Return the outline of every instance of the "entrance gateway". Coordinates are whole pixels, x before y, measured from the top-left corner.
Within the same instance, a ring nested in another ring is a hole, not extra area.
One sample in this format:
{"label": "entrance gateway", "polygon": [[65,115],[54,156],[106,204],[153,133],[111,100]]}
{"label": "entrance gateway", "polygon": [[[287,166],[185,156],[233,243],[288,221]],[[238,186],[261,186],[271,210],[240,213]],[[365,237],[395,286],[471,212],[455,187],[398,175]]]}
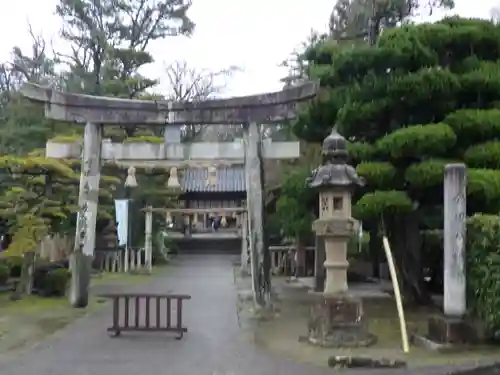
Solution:
{"label": "entrance gateway", "polygon": [[[270,253],[265,243],[263,223],[264,210],[263,177],[263,159],[294,159],[300,156],[298,142],[277,142],[263,141],[260,129],[260,124],[283,123],[296,118],[299,104],[312,99],[316,96],[319,88],[319,82],[309,82],[277,92],[240,97],[193,102],[176,102],[160,100],[135,100],[67,93],[31,83],[26,84],[21,88],[22,95],[33,101],[45,103],[45,118],[79,124],[85,127],[83,143],[47,143],[46,158],[81,158],[81,171],[78,203],[79,207],[74,251],[69,258],[72,275],[70,301],[74,307],[85,307],[88,303],[88,290],[90,278],[90,270],[95,248],[95,232],[101,163],[108,162],[124,165],[163,168],[170,169],[172,175],[180,169],[194,165],[208,166],[231,163],[244,165],[247,198],[245,207],[224,208],[228,211],[243,213],[243,255],[250,254],[253,293],[255,302],[263,307],[269,303],[271,290],[270,269]],[[242,124],[244,129],[243,142],[201,142],[181,143],[181,128],[186,125],[231,125]],[[113,143],[103,137],[103,129],[108,125],[131,126],[143,125],[164,127],[164,144],[157,144],[144,142],[124,143]],[[151,262],[151,214],[156,209],[146,208],[146,252]],[[207,209],[187,208],[181,211],[187,214],[208,213]],[[172,210],[158,207],[160,211],[167,212]]]}

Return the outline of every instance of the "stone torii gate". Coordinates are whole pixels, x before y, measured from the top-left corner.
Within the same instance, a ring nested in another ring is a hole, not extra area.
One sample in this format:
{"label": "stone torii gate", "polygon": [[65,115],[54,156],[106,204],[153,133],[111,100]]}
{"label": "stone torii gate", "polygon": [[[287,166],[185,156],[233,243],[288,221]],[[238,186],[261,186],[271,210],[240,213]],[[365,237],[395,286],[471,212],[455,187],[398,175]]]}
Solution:
{"label": "stone torii gate", "polygon": [[[263,142],[259,125],[266,123],[281,123],[296,118],[298,104],[316,97],[319,86],[317,82],[309,82],[304,84],[277,92],[242,97],[194,102],[174,102],[158,100],[134,100],[67,93],[30,83],[25,84],[20,91],[30,100],[44,103],[46,118],[84,125],[83,147],[79,142],[69,143],[47,143],[46,157],[67,158],[81,157],[82,163],[78,203],[79,207],[76,234],[75,247],[70,259],[72,274],[70,301],[74,307],[85,307],[88,303],[88,289],[95,242],[95,232],[101,161],[134,163],[138,161],[146,165],[180,166],[188,160],[193,163],[214,162],[218,160],[244,161],[245,165],[247,188],[247,208],[248,212],[247,229],[249,236],[254,298],[258,305],[265,306],[270,298],[270,256],[264,235],[263,158],[283,159],[299,157],[298,142]],[[244,124],[244,142],[204,143],[182,144],[180,139],[182,125],[231,125]],[[143,125],[165,127],[163,145],[144,142],[124,143],[112,143],[108,140],[103,140],[103,128],[107,125],[132,126]]]}

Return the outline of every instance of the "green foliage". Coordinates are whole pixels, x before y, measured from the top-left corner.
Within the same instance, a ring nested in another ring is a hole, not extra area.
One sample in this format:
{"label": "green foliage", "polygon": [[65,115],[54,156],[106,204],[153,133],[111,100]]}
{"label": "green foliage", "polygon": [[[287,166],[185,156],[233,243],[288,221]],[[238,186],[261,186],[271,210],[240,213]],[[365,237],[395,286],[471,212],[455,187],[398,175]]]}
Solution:
{"label": "green foliage", "polygon": [[8,265],[0,263],[0,286],[5,285],[7,282],[10,276],[10,269]]}
{"label": "green foliage", "polygon": [[496,109],[483,110],[477,109],[462,109],[449,114],[443,121],[451,127],[457,136],[460,145],[464,146],[468,146],[472,144],[490,141],[495,138],[500,134],[500,110]]}
{"label": "green foliage", "polygon": [[486,212],[490,213],[494,212],[498,212],[500,199],[500,171],[488,169],[468,169],[468,177],[467,196],[477,202],[481,202],[480,207],[482,207],[482,212]]}
{"label": "green foliage", "polygon": [[488,108],[497,100],[500,87],[500,72],[497,61],[500,57],[500,48],[497,42],[500,35],[500,27],[484,21],[450,19],[437,24],[410,25],[385,31],[379,40],[376,47],[358,46],[351,48],[323,48],[323,41],[314,47],[319,53],[307,53],[312,71],[321,70],[322,94],[294,125],[295,132],[303,139],[317,142],[326,136],[334,123],[338,121],[342,135],[360,140],[374,140],[401,127],[412,125],[440,122],[451,112],[459,108]]}
{"label": "green foliage", "polygon": [[467,230],[467,273],[468,303],[471,313],[481,319],[492,332],[500,330],[500,216],[477,214],[468,219]]}
{"label": "green foliage", "polygon": [[407,168],[405,172],[405,180],[414,188],[420,189],[438,186],[442,186],[445,166],[450,162],[448,161],[437,159],[429,159],[418,163],[414,163]]}
{"label": "green foliage", "polygon": [[[124,2],[118,2],[107,0],[96,2],[88,0],[59,1],[56,11],[64,25],[60,35],[75,48],[75,62],[65,77],[65,84],[70,91],[85,91],[89,93],[101,93],[126,98],[135,98],[157,83],[156,80],[146,78],[139,72],[141,67],[153,62],[153,57],[146,51],[149,44],[156,40],[175,35],[190,35],[195,26],[186,13],[190,6],[190,2],[164,0],[146,3],[140,0],[131,0]],[[86,56],[93,56],[93,64],[87,63]],[[100,79],[96,80],[96,73]]]}
{"label": "green foliage", "polygon": [[[358,173],[366,178],[367,185],[363,193],[405,189],[409,200],[418,200],[420,207],[436,203],[434,198],[442,187],[444,167],[448,162],[465,162],[470,167],[468,192],[470,212],[499,209],[500,187],[497,182],[497,174],[494,170],[500,166],[500,158],[497,154],[500,130],[500,110],[495,108],[500,94],[500,26],[484,20],[468,20],[454,17],[432,24],[408,25],[385,30],[375,46],[357,45],[347,48],[327,40],[319,41],[304,54],[313,74],[320,79],[321,94],[300,116],[294,127],[295,134],[304,139],[317,142],[328,134],[333,124],[337,124],[341,133],[352,142],[349,146],[351,164],[358,165]],[[358,198],[362,204],[365,197],[354,197],[355,202]]]}
{"label": "green foliage", "polygon": [[383,189],[394,185],[396,179],[397,169],[389,163],[385,162],[366,162],[358,165],[356,169],[358,175],[364,178],[366,182],[371,188],[376,189]]}
{"label": "green foliage", "polygon": [[[307,74],[320,80],[320,94],[300,115],[292,127],[297,136],[309,142],[321,142],[335,124],[343,136],[357,145],[352,148],[351,162],[357,166],[358,173],[366,178],[367,184],[352,200],[356,203],[353,209],[355,218],[376,220],[387,217],[384,221],[396,257],[400,263],[403,287],[423,302],[426,297],[415,287],[421,283],[421,277],[413,260],[422,259],[420,241],[412,241],[410,246],[402,234],[418,239],[419,231],[423,228],[429,231],[442,230],[442,211],[443,177],[446,164],[452,162],[465,162],[468,166],[467,213],[498,213],[500,209],[500,112],[498,99],[500,95],[500,24],[482,20],[461,19],[453,16],[434,24],[404,24],[400,27],[385,28],[375,45],[360,44],[347,47],[328,38],[319,41],[306,52]],[[365,19],[364,6],[356,1],[349,3],[349,7],[361,6],[350,21]],[[486,277],[489,264],[500,263],[488,257],[482,277]],[[484,302],[489,298],[499,300],[500,295],[484,296]],[[489,310],[499,310],[497,305]]]}
{"label": "green foliage", "polygon": [[425,256],[434,259],[434,262],[428,262],[428,264],[437,263],[436,260],[442,257],[444,242],[443,230],[439,229],[433,229],[421,231],[422,238],[423,244],[423,249]]}
{"label": "green foliage", "polygon": [[36,251],[37,245],[49,232],[49,225],[47,220],[32,214],[26,214],[16,217],[16,223],[12,228],[12,241],[11,243],[5,252],[7,256],[20,256],[27,252],[32,252]]}
{"label": "green foliage", "polygon": [[469,167],[478,168],[500,169],[500,141],[491,141],[472,146],[466,150],[464,156],[464,160]]}
{"label": "green foliage", "polygon": [[330,18],[329,29],[329,38],[333,39],[337,43],[349,46],[353,44],[358,45],[366,44],[367,37],[371,37],[375,40],[380,36],[382,29],[384,32],[380,38],[386,37],[386,34],[398,25],[410,23],[414,16],[430,14],[437,9],[453,9],[455,5],[454,0],[433,0],[429,1],[415,0],[391,0],[379,2],[373,2],[369,0],[337,0]]}
{"label": "green foliage", "polygon": [[353,216],[360,220],[377,219],[385,215],[391,215],[410,212],[412,209],[412,202],[409,196],[403,191],[392,190],[390,191],[376,191],[363,195],[353,207]]}
{"label": "green foliage", "polygon": [[35,175],[39,175],[47,173],[54,173],[66,178],[73,180],[78,180],[79,176],[69,167],[60,160],[34,156],[28,157],[19,157],[7,155],[0,157],[0,169],[6,169],[14,174],[20,174],[22,173]]}
{"label": "green foliage", "polygon": [[369,233],[365,232],[360,239],[358,233],[353,234],[349,240],[347,250],[347,255],[348,259],[358,259],[369,260],[369,246],[370,238]]}
{"label": "green foliage", "polygon": [[287,237],[298,238],[307,238],[312,234],[311,229],[314,216],[310,209],[310,204],[314,201],[316,194],[313,190],[306,185],[306,178],[310,175],[310,171],[305,168],[291,172],[285,179],[282,185],[281,194],[276,204],[276,211],[275,216],[280,225],[283,230],[283,234]]}
{"label": "green foliage", "polygon": [[10,276],[10,277],[19,278],[21,275],[21,270],[23,263],[23,257],[19,256],[8,256],[4,253],[2,253],[2,256],[5,256],[5,260],[4,264],[9,268]]}
{"label": "green foliage", "polygon": [[71,275],[70,271],[64,268],[59,268],[52,270],[48,271],[46,275],[43,278],[42,283],[43,295],[47,297],[52,296],[63,297],[66,293],[67,288]]}
{"label": "green foliage", "polygon": [[456,136],[451,127],[445,124],[430,124],[428,125],[415,125],[397,130],[380,139],[377,143],[377,147],[380,152],[388,155],[394,159],[402,158],[406,157],[417,158],[428,156],[442,156],[453,147],[456,141]]}
{"label": "green foliage", "polygon": [[75,135],[59,135],[54,137],[49,140],[50,141],[54,143],[63,143],[61,144],[68,143],[74,143],[81,142],[83,139],[81,135],[73,134]]}
{"label": "green foliage", "polygon": [[125,143],[139,143],[143,142],[146,143],[159,144],[163,144],[164,142],[164,138],[155,136],[150,136],[145,135],[141,136],[125,138],[123,141]]}
{"label": "green foliage", "polygon": [[348,150],[350,159],[352,164],[356,165],[360,163],[360,162],[372,160],[372,159],[376,154],[376,149],[373,145],[363,142],[349,142],[348,145]]}

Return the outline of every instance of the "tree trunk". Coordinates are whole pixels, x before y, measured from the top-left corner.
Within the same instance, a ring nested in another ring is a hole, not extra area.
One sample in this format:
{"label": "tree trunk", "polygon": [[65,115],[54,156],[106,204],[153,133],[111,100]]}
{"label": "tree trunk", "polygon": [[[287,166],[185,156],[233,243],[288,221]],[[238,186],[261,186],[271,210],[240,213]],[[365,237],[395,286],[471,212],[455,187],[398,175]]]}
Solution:
{"label": "tree trunk", "polygon": [[424,286],[421,252],[421,238],[419,224],[419,214],[418,210],[409,214],[395,218],[392,223],[391,234],[391,247],[393,248],[397,271],[404,302],[408,305],[424,305],[430,303],[430,298]]}
{"label": "tree trunk", "polygon": [[380,246],[381,244],[378,229],[378,225],[375,223],[371,223],[368,232],[370,237],[369,240],[369,254],[372,267],[372,278],[380,278]]}
{"label": "tree trunk", "polygon": [[19,300],[23,298],[24,294],[28,293],[29,294],[31,293],[32,279],[33,271],[35,256],[35,252],[27,252],[23,254],[23,260],[21,268],[21,273],[19,282],[17,285],[10,298],[13,300]]}

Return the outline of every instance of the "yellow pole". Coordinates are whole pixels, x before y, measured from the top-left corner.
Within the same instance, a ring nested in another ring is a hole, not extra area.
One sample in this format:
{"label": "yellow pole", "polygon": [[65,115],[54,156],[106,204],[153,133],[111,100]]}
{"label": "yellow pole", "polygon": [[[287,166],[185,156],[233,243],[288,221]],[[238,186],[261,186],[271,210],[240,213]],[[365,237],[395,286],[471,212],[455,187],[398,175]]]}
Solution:
{"label": "yellow pole", "polygon": [[402,303],[400,290],[397,278],[396,271],[392,254],[388,240],[386,236],[383,236],[383,243],[385,254],[387,259],[395,296],[396,303],[400,325],[402,344],[403,352],[408,354],[409,350],[409,346],[407,330],[405,320],[403,307]]}

